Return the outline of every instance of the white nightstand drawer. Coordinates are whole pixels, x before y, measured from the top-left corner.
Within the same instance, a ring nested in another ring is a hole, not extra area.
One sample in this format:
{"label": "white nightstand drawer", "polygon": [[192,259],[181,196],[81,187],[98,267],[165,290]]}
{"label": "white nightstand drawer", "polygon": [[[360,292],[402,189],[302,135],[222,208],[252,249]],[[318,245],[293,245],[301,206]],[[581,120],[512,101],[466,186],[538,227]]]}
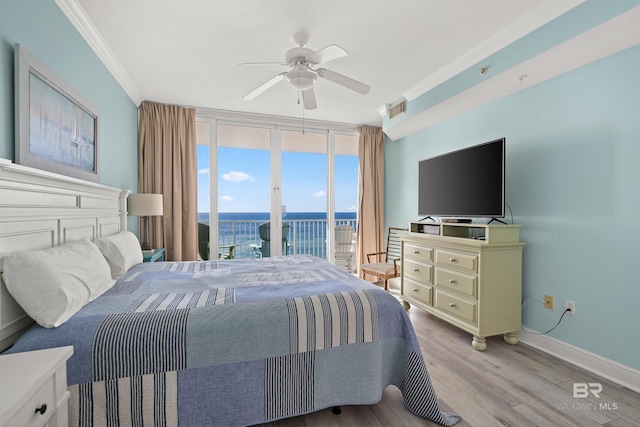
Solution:
{"label": "white nightstand drawer", "polygon": [[50,378],[22,407],[7,423],[7,427],[44,426],[52,414],[56,412],[56,408],[54,384],[54,379]]}
{"label": "white nightstand drawer", "polygon": [[73,353],[73,346],[63,347],[0,355],[0,426],[32,427],[37,426],[62,427],[68,424],[67,402],[69,395],[66,384],[66,362]]}

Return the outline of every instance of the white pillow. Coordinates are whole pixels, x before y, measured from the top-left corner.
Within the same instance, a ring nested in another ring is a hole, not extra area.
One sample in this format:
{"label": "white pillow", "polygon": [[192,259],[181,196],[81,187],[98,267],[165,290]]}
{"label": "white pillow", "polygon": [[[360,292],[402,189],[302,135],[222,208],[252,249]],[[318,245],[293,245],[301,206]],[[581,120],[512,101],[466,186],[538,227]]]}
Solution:
{"label": "white pillow", "polygon": [[114,235],[99,238],[94,241],[106,259],[111,270],[112,279],[116,279],[125,273],[131,267],[143,262],[143,256],[140,244],[136,236],[132,233],[128,231],[123,231]]}
{"label": "white pillow", "polygon": [[83,239],[47,249],[10,253],[5,257],[3,277],[6,287],[13,297],[30,316],[40,325],[47,328],[60,326],[85,305],[99,296],[114,285],[114,281],[110,275],[109,267],[97,246],[87,239]]}

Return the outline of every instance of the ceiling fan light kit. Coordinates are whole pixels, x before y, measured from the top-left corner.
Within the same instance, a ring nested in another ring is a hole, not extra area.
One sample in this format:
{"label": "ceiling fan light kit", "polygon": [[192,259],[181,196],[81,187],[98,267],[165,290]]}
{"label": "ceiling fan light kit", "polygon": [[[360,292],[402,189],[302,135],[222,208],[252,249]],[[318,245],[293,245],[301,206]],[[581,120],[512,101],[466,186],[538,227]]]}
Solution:
{"label": "ceiling fan light kit", "polygon": [[287,73],[286,77],[291,85],[295,88],[302,91],[308,89],[312,87],[317,77],[316,74],[306,69],[299,69],[297,68]]}
{"label": "ceiling fan light kit", "polygon": [[[362,94],[368,93],[370,88],[368,85],[338,73],[322,68],[315,69],[314,66],[349,55],[346,51],[337,45],[330,45],[317,51],[313,51],[305,47],[308,40],[308,35],[302,31],[294,35],[294,40],[298,46],[287,51],[285,55],[285,63],[276,63],[290,67],[291,71],[278,74],[244,96],[243,100],[251,100],[265,91],[272,87],[285,78],[296,89],[302,92],[302,99],[305,109],[310,110],[317,108],[313,86],[318,77],[324,78],[332,82]],[[266,64],[262,63],[244,63],[240,65],[258,64]]]}

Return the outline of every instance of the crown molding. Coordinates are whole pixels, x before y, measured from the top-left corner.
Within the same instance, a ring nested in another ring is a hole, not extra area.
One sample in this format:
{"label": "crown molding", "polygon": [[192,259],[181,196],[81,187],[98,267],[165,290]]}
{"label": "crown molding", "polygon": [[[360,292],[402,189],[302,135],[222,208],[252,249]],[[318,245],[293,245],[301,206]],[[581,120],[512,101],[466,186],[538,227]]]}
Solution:
{"label": "crown molding", "polygon": [[140,92],[113,52],[104,40],[93,23],[87,15],[77,0],[55,0],[55,2],[61,10],[99,58],[137,107],[139,106],[143,99]]}
{"label": "crown molding", "polygon": [[298,118],[263,114],[258,113],[242,112],[226,110],[196,107],[196,116],[200,118],[214,119],[228,123],[234,123],[251,124],[269,126],[277,126],[281,128],[291,128],[301,130],[327,132],[332,130],[340,134],[358,134],[358,125],[345,123],[316,120],[310,120]]}
{"label": "crown molding", "polygon": [[567,0],[557,1],[546,1],[534,11],[519,19],[478,46],[445,66],[402,94],[406,99],[410,101],[427,92],[507,46],[584,2],[586,0]]}
{"label": "crown molding", "polygon": [[384,129],[385,135],[394,141],[504,97],[548,80],[640,44],[640,32],[635,30],[640,19],[640,5],[570,39],[483,82],[418,113],[397,124],[391,125]]}

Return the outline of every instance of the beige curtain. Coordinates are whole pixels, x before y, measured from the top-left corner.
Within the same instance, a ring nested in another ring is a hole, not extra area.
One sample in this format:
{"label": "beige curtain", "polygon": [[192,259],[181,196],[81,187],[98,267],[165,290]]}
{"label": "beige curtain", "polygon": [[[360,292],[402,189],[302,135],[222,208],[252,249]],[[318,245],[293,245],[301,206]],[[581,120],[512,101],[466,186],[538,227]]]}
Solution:
{"label": "beige curtain", "polygon": [[366,254],[383,251],[385,242],[384,229],[384,148],[382,128],[367,126],[358,126],[359,136],[358,154],[359,158],[359,190],[357,244],[357,257],[358,271],[361,264],[366,262]]}
{"label": "beige curtain", "polygon": [[158,193],[163,194],[164,213],[162,217],[151,217],[149,239],[152,247],[165,247],[165,259],[173,261],[197,260],[197,191],[195,109],[144,101],[140,106],[139,123],[139,176],[141,193]]}

